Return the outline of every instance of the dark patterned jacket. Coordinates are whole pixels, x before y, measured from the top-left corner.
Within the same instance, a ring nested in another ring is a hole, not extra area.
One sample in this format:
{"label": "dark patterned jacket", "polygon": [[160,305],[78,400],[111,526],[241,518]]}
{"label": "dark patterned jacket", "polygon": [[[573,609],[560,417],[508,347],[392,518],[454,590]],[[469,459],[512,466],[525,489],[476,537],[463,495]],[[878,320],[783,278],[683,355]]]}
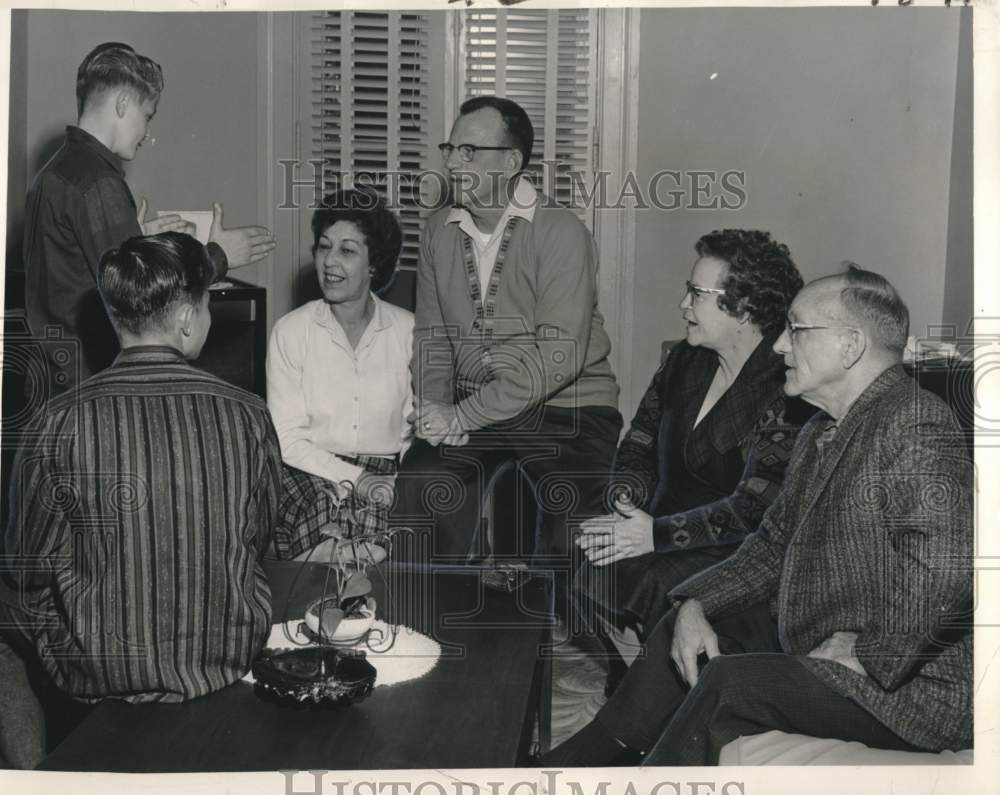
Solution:
{"label": "dark patterned jacket", "polygon": [[614,467],[616,487],[625,487],[634,495],[634,503],[654,517],[654,540],[656,552],[738,544],[755,528],[778,492],[801,425],[816,410],[800,401],[787,399],[783,393],[785,367],[781,357],[772,352],[773,340],[764,339],[748,360],[735,381],[697,426],[693,426],[717,368],[717,356],[713,351],[683,342],[676,344],[654,376],[617,451]]}
{"label": "dark patterned jacket", "polygon": [[[858,398],[828,440],[831,417],[820,411],[801,432],[784,486],[758,529],[727,560],[685,581],[671,593],[678,598],[698,598],[710,620],[764,600],[770,601],[784,651],[797,656],[830,686],[864,708],[886,726],[912,744],[933,751],[967,748],[972,742],[973,668],[971,623],[967,615],[972,589],[972,467],[951,410],[937,397],[917,387],[899,365],[887,370]],[[869,675],[864,676],[836,662],[805,656],[837,631],[859,633],[854,652]]]}

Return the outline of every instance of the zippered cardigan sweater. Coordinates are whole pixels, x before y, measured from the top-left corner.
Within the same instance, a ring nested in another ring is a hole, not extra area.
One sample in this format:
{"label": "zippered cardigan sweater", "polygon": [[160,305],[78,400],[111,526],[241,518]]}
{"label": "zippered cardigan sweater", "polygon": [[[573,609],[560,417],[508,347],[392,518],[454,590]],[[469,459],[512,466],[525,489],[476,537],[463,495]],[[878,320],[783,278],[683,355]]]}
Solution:
{"label": "zippered cardigan sweater", "polygon": [[566,408],[597,406],[617,408],[619,390],[609,362],[610,343],[597,302],[597,257],[593,237],[573,214],[540,194],[533,221],[518,218],[497,260],[502,272],[478,305],[473,299],[473,282],[466,264],[462,232],[457,223],[446,223],[450,208],[440,210],[426,222],[417,274],[416,320],[411,368],[418,400],[456,404],[464,430],[474,430],[513,419],[543,404]]}

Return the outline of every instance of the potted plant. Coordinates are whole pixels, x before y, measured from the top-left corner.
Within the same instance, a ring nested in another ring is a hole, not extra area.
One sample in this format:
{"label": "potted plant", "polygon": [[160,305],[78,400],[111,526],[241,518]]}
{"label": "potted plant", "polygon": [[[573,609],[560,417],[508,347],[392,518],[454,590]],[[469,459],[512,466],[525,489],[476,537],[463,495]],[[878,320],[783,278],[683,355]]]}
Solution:
{"label": "potted plant", "polygon": [[320,643],[329,643],[335,645],[351,645],[361,640],[370,632],[375,620],[376,601],[370,594],[373,586],[365,568],[359,567],[351,571],[346,560],[341,559],[338,563],[336,593],[329,595],[324,587],[325,596],[308,604],[303,621]]}

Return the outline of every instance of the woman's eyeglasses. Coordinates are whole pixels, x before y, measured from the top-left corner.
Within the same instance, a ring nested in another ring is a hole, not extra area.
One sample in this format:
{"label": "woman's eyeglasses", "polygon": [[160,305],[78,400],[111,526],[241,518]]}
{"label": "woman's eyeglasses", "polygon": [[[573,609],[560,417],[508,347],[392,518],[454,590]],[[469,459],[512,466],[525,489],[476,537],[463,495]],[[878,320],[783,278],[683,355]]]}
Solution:
{"label": "woman's eyeglasses", "polygon": [[694,284],[690,281],[686,281],[686,295],[691,297],[692,301],[698,301],[709,295],[720,295],[725,293],[725,289],[705,287]]}

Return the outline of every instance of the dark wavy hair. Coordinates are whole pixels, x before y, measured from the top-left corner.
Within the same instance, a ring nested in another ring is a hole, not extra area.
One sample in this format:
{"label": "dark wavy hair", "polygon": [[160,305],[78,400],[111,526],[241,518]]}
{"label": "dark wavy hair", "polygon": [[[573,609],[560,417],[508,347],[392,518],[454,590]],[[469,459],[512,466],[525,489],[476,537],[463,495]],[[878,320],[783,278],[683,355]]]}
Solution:
{"label": "dark wavy hair", "polygon": [[717,297],[719,307],[732,316],[739,316],[745,312],[765,337],[776,338],[785,326],[788,310],[794,297],[803,288],[803,281],[787,247],[773,240],[769,232],[754,230],[726,229],[714,231],[700,238],[694,247],[699,257],[711,257],[727,263],[728,270],[722,285],[726,292]]}
{"label": "dark wavy hair", "polygon": [[326,196],[312,218],[313,245],[312,250],[313,257],[322,234],[339,221],[347,221],[356,225],[362,234],[368,250],[372,292],[378,293],[384,290],[391,284],[402,247],[402,231],[398,219],[387,207],[384,201],[373,189],[362,187],[341,190]]}
{"label": "dark wavy hair", "polygon": [[78,114],[82,115],[87,101],[91,96],[106,90],[125,87],[131,90],[141,102],[158,98],[164,85],[161,66],[146,56],[138,55],[131,46],[117,42],[107,42],[97,46],[86,56],[78,68],[76,88]]}
{"label": "dark wavy hair", "polygon": [[523,172],[527,167],[532,153],[534,138],[533,126],[525,110],[517,103],[509,99],[490,95],[471,97],[460,106],[460,115],[465,115],[484,108],[492,108],[500,112],[505,128],[507,137],[513,145],[522,155],[520,168]]}
{"label": "dark wavy hair", "polygon": [[101,259],[98,271],[98,289],[110,316],[115,324],[137,335],[148,329],[165,326],[168,314],[179,300],[195,306],[200,302],[214,277],[214,268],[206,248],[192,236],[177,232],[165,232],[155,235],[130,238],[118,248],[108,250]]}

